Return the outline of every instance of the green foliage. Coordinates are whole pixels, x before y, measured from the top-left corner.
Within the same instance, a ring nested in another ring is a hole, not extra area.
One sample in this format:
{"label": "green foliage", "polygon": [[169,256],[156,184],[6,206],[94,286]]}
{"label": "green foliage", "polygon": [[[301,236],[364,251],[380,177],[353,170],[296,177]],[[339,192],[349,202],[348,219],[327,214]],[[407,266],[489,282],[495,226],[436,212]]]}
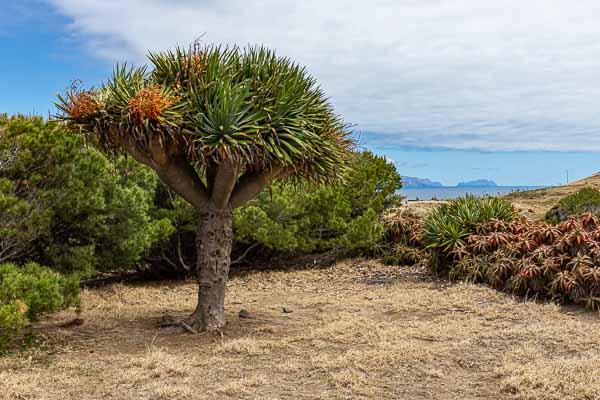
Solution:
{"label": "green foliage", "polygon": [[575,193],[565,197],[559,201],[558,205],[551,209],[546,215],[546,221],[553,223],[557,223],[563,221],[571,215],[579,215],[590,212],[596,214],[600,214],[600,191],[592,188],[584,188]]}
{"label": "green foliage", "polygon": [[379,221],[380,214],[399,200],[396,192],[401,186],[400,178],[392,164],[386,162],[384,158],[365,151],[352,155],[347,185],[324,188],[309,186],[295,186],[288,183],[277,183],[234,213],[234,228],[236,240],[247,245],[257,244],[263,247],[281,252],[295,252],[306,253],[336,249],[342,252],[370,252],[381,239],[384,230]]}
{"label": "green foliage", "polygon": [[373,208],[368,208],[364,213],[349,221],[346,226],[346,232],[341,236],[340,245],[349,252],[370,252],[380,241],[383,235],[383,227],[379,222],[379,216]]}
{"label": "green foliage", "polygon": [[29,263],[23,266],[18,266],[10,263],[0,264],[0,349],[11,343],[28,323],[36,321],[43,315],[73,306],[79,307],[79,280],[75,276],[67,277],[58,274],[49,269],[34,263]]}
{"label": "green foliage", "polygon": [[492,219],[503,221],[510,221],[515,217],[515,213],[510,202],[499,198],[491,197],[479,198],[470,195],[442,205],[434,209],[426,218],[423,225],[423,238],[425,246],[431,251],[431,268],[436,273],[445,273],[461,254],[466,244],[465,238],[476,231],[481,224]]}
{"label": "green foliage", "polygon": [[[400,201],[396,192],[401,186],[401,180],[394,166],[381,157],[366,151],[353,153],[346,184],[333,187],[319,187],[311,184],[297,185],[286,182],[276,182],[266,189],[255,199],[235,211],[233,220],[235,244],[233,259],[237,259],[249,249],[246,257],[298,254],[335,250],[340,253],[356,253],[371,254],[378,245],[384,231],[379,220],[381,212]],[[168,218],[176,229],[168,241],[162,241],[155,246],[148,258],[155,269],[170,268],[184,273],[194,264],[195,252],[196,212],[191,206],[161,186],[156,197],[157,208],[153,215],[157,218]]]}
{"label": "green foliage", "polygon": [[112,76],[101,88],[87,91],[76,88],[58,98],[59,117],[82,129],[102,148],[110,152],[126,152],[154,157],[157,149],[152,147],[152,142],[160,142],[160,149],[186,157],[198,167],[208,167],[234,161],[244,170],[254,172],[268,170],[273,166],[285,167],[287,176],[301,178],[320,183],[338,181],[343,175],[349,148],[354,145],[345,124],[334,112],[322,90],[304,68],[264,47],[230,48],[195,45],[187,50],[179,48],[171,51],[149,54],[149,67],[131,68],[117,65]]}
{"label": "green foliage", "polygon": [[49,227],[49,213],[38,209],[37,205],[34,199],[29,199],[18,196],[16,183],[6,178],[0,178],[0,262],[18,258],[24,256],[31,251],[32,244],[39,235],[40,232]]}
{"label": "green foliage", "polygon": [[[86,276],[99,271],[131,268],[141,261],[145,251],[154,243],[172,233],[173,229],[168,219],[155,219],[151,215],[158,180],[153,172],[131,160],[121,157],[112,162],[98,151],[83,146],[82,138],[66,130],[62,125],[37,118],[17,116],[9,118],[0,116],[0,149],[17,148],[16,152],[9,166],[0,171],[0,216],[4,217],[0,223],[0,228],[8,233],[0,241],[0,260],[36,260],[62,272],[76,272]],[[1,253],[10,255],[2,259]],[[21,252],[12,252],[17,247]]]}
{"label": "green foliage", "polygon": [[[36,261],[62,272],[90,276],[97,272],[131,268],[144,263],[176,270],[191,269],[195,255],[196,211],[187,203],[158,181],[153,171],[130,159],[119,157],[111,160],[92,148],[84,146],[81,137],[66,130],[60,125],[37,117],[0,117],[0,152],[18,148],[7,167],[0,171],[0,261]],[[399,200],[396,192],[402,184],[394,166],[370,152],[357,152],[352,155],[347,184],[328,188],[279,182],[264,190],[260,196],[234,213],[234,229],[238,255],[253,245],[256,250],[279,253],[303,253],[332,250],[348,253],[370,253],[381,239],[383,229],[379,221],[380,214]]]}

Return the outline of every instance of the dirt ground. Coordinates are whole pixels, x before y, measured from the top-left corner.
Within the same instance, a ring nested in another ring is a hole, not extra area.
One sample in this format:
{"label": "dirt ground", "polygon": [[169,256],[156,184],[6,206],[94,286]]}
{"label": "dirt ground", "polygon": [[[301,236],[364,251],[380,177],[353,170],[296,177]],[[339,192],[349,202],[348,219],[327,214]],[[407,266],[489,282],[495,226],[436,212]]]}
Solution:
{"label": "dirt ground", "polygon": [[[375,261],[351,260],[326,269],[309,269],[286,272],[257,272],[235,277],[230,281],[227,305],[229,322],[223,333],[194,335],[159,326],[166,315],[181,317],[193,309],[196,287],[191,283],[163,283],[152,285],[115,285],[83,291],[84,321],[82,326],[59,327],[74,315],[60,314],[36,327],[38,347],[0,357],[0,399],[422,399],[600,399],[600,317],[595,313],[517,299],[482,286],[432,280],[424,273],[400,267],[386,267]],[[237,313],[244,308],[256,319],[240,319]]]}

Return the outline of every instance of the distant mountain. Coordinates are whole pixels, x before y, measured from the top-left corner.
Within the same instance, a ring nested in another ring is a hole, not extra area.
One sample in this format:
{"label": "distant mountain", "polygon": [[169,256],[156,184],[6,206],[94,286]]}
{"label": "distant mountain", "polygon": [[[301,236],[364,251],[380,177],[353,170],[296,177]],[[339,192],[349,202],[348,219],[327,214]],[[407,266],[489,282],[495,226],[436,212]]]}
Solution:
{"label": "distant mountain", "polygon": [[403,188],[430,188],[443,187],[442,183],[438,182],[432,181],[430,179],[406,176],[402,176]]}
{"label": "distant mountain", "polygon": [[498,186],[495,182],[487,179],[478,179],[478,180],[463,182],[458,183],[457,187],[494,187]]}
{"label": "distant mountain", "polygon": [[[442,183],[429,180],[431,179],[406,176],[402,177],[403,188],[434,188],[445,187]],[[464,182],[460,182],[456,187],[496,187],[498,186],[494,181],[486,179],[479,179],[471,181]]]}

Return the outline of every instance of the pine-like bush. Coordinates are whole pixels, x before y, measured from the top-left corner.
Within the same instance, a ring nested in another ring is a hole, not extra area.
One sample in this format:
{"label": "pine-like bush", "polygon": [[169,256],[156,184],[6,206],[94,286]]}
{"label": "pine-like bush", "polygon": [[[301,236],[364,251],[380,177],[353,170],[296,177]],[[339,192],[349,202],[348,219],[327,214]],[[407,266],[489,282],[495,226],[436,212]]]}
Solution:
{"label": "pine-like bush", "polygon": [[600,191],[592,188],[584,188],[577,192],[561,199],[557,205],[546,213],[546,222],[557,223],[563,221],[572,215],[580,215],[586,213],[600,214]]}
{"label": "pine-like bush", "polygon": [[11,263],[0,264],[0,349],[4,348],[15,340],[27,324],[37,321],[43,315],[73,306],[79,307],[79,280],[75,277],[65,277],[49,269],[30,262],[22,267]]}

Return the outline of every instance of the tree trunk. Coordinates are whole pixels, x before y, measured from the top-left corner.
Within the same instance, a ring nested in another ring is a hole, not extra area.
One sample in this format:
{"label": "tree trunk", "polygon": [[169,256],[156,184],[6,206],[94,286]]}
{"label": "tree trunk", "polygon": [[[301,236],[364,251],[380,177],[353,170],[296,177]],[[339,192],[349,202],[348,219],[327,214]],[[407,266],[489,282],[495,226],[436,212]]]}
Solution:
{"label": "tree trunk", "polygon": [[208,208],[208,210],[200,210],[199,215],[197,242],[197,280],[199,285],[198,302],[196,309],[188,321],[188,325],[197,331],[213,331],[222,328],[225,324],[224,301],[226,284],[228,279],[230,264],[230,256],[233,238],[232,225],[232,209],[218,210]]}

